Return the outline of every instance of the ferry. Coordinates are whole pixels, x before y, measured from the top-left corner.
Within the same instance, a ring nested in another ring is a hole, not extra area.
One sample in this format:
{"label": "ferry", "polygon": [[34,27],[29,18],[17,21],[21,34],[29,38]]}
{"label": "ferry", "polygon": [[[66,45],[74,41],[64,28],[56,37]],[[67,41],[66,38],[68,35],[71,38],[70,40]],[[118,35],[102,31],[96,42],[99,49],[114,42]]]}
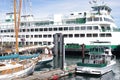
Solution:
{"label": "ferry", "polygon": [[[54,45],[53,42],[53,38],[55,33],[62,33],[64,37],[64,44],[66,45],[65,48],[69,48],[68,44],[74,44],[78,46],[77,48],[79,48],[79,46],[77,45],[85,44],[86,48],[89,49],[90,47],[90,41],[98,41],[96,40],[102,41],[102,40],[111,42],[112,49],[116,49],[119,45],[120,43],[118,35],[120,35],[120,30],[116,25],[114,21],[114,19],[111,15],[111,13],[112,9],[108,6],[105,4],[100,3],[96,1],[97,2],[93,3],[92,2],[91,9],[87,11],[78,12],[74,12],[69,14],[64,15],[62,14],[55,14],[55,15],[48,18],[35,19],[33,15],[22,15],[19,29],[18,40],[19,46],[28,45]],[[15,44],[15,36],[14,31],[15,33],[14,26],[14,13],[10,12],[12,13],[6,13],[5,20],[2,20],[0,23],[0,44]],[[77,47],[72,46],[75,48]]]}
{"label": "ferry", "polygon": [[78,61],[77,63],[76,72],[78,73],[91,74],[98,75],[102,75],[111,71],[114,71],[114,67],[116,63],[116,59],[114,55],[113,57],[111,50],[111,46],[107,46],[99,45],[98,47],[98,44],[108,44],[111,42],[103,41],[93,41],[92,40],[91,45],[93,45],[93,47],[91,47],[87,57],[83,56],[81,61]]}

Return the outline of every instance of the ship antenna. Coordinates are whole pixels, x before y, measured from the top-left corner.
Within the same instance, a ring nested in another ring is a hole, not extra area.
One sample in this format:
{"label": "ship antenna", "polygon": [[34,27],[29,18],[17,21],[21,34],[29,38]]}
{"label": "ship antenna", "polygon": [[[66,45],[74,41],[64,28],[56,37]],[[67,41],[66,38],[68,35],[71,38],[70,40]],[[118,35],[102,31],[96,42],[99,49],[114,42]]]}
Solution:
{"label": "ship antenna", "polygon": [[93,6],[98,5],[98,1],[101,1],[99,0],[93,0],[88,2],[90,3],[88,4],[95,5]]}
{"label": "ship antenna", "polygon": [[28,1],[30,8],[30,16],[32,16],[32,2],[29,0]]}

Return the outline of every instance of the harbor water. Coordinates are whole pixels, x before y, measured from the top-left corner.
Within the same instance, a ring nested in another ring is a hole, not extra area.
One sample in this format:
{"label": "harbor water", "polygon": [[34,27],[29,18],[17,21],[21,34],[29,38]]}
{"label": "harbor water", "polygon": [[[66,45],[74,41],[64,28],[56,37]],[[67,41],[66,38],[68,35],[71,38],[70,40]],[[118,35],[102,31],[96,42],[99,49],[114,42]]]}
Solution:
{"label": "harbor water", "polygon": [[[74,74],[60,78],[59,80],[120,80],[120,58],[119,58],[117,59],[116,60],[117,64],[114,66],[113,67],[113,73],[112,71],[101,76],[91,75],[83,74],[85,75],[78,74]],[[75,64],[81,60],[82,59],[78,56],[66,56],[66,61],[67,65],[70,65]],[[36,71],[43,71],[51,69],[53,69],[52,62],[50,64],[46,64],[38,67],[34,70]]]}

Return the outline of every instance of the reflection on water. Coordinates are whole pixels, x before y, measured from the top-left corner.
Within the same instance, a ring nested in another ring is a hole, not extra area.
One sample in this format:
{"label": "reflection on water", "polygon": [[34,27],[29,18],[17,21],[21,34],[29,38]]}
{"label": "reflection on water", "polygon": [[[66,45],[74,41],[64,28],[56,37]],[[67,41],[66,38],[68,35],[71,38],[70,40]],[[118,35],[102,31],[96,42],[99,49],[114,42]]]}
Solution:
{"label": "reflection on water", "polygon": [[67,76],[60,79],[61,80],[115,80],[114,77],[114,76],[113,72],[110,72],[104,75],[99,77],[95,77],[94,75],[94,77],[89,75],[84,75],[80,76],[82,75],[77,75]]}
{"label": "reflection on water", "polygon": [[48,64],[36,65],[35,70],[36,71],[45,71],[53,69],[52,64],[50,63]]}
{"label": "reflection on water", "polygon": [[[60,79],[58,80],[120,80],[120,59],[117,59],[116,61],[117,63],[114,67],[113,73],[112,71],[106,74],[99,77],[98,76],[84,75],[80,75],[76,74],[78,75],[74,74],[70,76],[67,76],[63,77]],[[51,69],[53,69],[52,62],[49,64],[41,65],[37,65],[36,69],[34,70],[37,71],[45,71]],[[75,64],[81,60],[79,56],[75,57],[71,56],[68,57],[67,55],[66,60],[67,65]]]}

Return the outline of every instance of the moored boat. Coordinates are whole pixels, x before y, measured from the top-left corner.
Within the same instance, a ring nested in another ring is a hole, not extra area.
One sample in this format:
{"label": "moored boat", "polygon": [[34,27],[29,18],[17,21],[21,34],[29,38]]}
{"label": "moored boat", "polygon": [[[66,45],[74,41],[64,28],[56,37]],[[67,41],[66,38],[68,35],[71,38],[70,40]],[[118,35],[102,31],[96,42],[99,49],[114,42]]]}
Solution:
{"label": "moored boat", "polygon": [[0,57],[0,80],[12,80],[10,79],[21,77],[26,76],[33,73],[34,72],[35,64],[34,60],[30,59],[20,60],[19,62],[19,54],[11,53],[2,53]]}
{"label": "moored boat", "polygon": [[[113,71],[113,68],[116,63],[115,58],[112,54],[111,51],[110,45],[108,46],[104,46],[105,43],[109,43],[110,42],[102,41],[96,41],[92,42],[92,43],[96,44],[97,42],[97,45],[93,45],[93,47],[91,47],[89,52],[88,55],[90,55],[86,58],[83,58],[86,60],[77,63],[77,65],[76,72],[79,73],[93,74],[102,75],[108,72]],[[100,46],[98,46],[99,43]]]}
{"label": "moored boat", "polygon": [[42,53],[38,59],[38,60],[37,64],[42,65],[42,64],[46,64],[52,61],[53,59],[53,57],[52,50],[47,47],[44,48],[44,53]]}

